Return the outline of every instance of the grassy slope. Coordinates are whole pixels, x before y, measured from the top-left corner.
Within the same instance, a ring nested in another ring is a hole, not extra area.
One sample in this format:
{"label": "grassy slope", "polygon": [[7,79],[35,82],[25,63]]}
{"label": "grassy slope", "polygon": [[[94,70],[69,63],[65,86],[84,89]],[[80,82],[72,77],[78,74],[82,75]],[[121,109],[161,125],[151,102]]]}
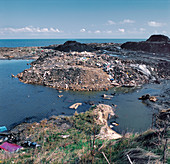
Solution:
{"label": "grassy slope", "polygon": [[[22,134],[21,139],[29,139],[36,142],[42,146],[38,148],[25,148],[16,153],[9,154],[1,150],[0,159],[1,163],[66,163],[107,163],[107,162],[103,154],[104,153],[108,160],[112,163],[121,163],[125,164],[129,162],[126,155],[128,153],[132,160],[137,163],[144,163],[150,161],[160,160],[163,156],[164,144],[164,140],[159,139],[160,133],[153,130],[149,130],[141,134],[130,134],[127,139],[125,136],[121,139],[116,141],[114,140],[102,140],[96,137],[100,130],[100,126],[94,123],[94,117],[92,109],[84,113],[79,114],[75,113],[75,115],[71,117],[56,117],[49,120],[44,120],[39,123],[28,124],[28,126]],[[62,138],[61,135],[69,135],[69,138]],[[64,129],[62,126],[63,124],[67,125]],[[139,155],[142,159],[138,159]],[[135,148],[141,148],[138,150]]]}

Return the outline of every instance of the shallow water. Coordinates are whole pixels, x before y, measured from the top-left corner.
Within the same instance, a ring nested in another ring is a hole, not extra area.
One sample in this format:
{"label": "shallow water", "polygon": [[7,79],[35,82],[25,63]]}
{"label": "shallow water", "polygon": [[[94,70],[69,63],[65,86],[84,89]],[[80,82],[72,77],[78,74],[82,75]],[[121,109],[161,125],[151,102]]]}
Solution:
{"label": "shallow water", "polygon": [[[63,114],[68,115],[74,114],[75,110],[69,109],[69,106],[77,102],[81,102],[84,104],[78,108],[76,112],[83,112],[89,109],[90,105],[85,102],[89,101],[93,101],[97,104],[98,103],[102,103],[110,105],[115,104],[117,105],[115,113],[119,116],[116,120],[120,125],[115,129],[120,132],[128,130],[129,131],[139,132],[145,130],[151,126],[152,117],[153,109],[150,108],[137,99],[139,97],[144,94],[149,93],[153,95],[158,94],[162,86],[161,85],[153,84],[146,85],[142,88],[136,89],[127,93],[123,93],[129,91],[128,89],[120,90],[115,91],[114,89],[108,91],[96,92],[82,92],[64,91],[63,93],[58,93],[58,91],[54,89],[42,86],[21,83],[18,79],[11,78],[11,73],[15,75],[20,72],[29,67],[27,63],[31,61],[23,60],[0,60],[0,122],[0,126],[7,126],[7,128],[11,128],[15,125],[25,120],[28,121],[37,121],[43,118],[48,117],[52,115],[59,115]],[[100,95],[113,93],[116,92],[116,95],[110,100],[104,100]],[[64,96],[59,99],[58,95],[62,95]]]}

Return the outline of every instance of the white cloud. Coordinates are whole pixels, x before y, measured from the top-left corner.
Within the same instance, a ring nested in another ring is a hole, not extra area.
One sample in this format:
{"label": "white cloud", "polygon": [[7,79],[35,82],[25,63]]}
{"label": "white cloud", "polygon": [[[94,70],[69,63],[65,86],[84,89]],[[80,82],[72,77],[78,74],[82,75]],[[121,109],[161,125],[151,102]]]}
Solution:
{"label": "white cloud", "polygon": [[146,31],[146,29],[142,28],[138,29],[142,32]]}
{"label": "white cloud", "polygon": [[153,21],[149,21],[148,24],[149,26],[154,27],[160,27],[164,25],[164,23],[157,22]]}
{"label": "white cloud", "polygon": [[41,32],[49,32],[48,28],[43,28],[42,27]]}
{"label": "white cloud", "polygon": [[81,29],[80,32],[82,32],[82,33],[87,31],[85,30],[87,29]]}
{"label": "white cloud", "polygon": [[134,23],[136,21],[128,19],[124,19],[121,23],[122,24],[130,23]]}
{"label": "white cloud", "polygon": [[60,33],[61,31],[60,30],[56,28],[57,29],[52,28],[51,27],[49,31],[52,32],[56,32]]}
{"label": "white cloud", "polygon": [[98,34],[102,32],[100,30],[96,30],[94,33]]}
{"label": "white cloud", "polygon": [[28,33],[38,33],[36,32],[41,33],[47,33],[51,32],[60,33],[61,31],[60,30],[56,28],[57,29],[51,28],[42,28],[29,26],[28,27],[18,28],[10,28],[12,27],[8,28],[1,28],[0,31],[4,33],[4,32],[15,33],[25,33],[23,32]]}
{"label": "white cloud", "polygon": [[108,20],[108,24],[111,25],[117,24],[113,21],[111,20],[110,20]]}
{"label": "white cloud", "polygon": [[124,33],[125,31],[125,29],[118,29],[118,31]]}
{"label": "white cloud", "polygon": [[110,30],[106,30],[108,31],[104,31],[105,33],[110,34],[113,32]]}

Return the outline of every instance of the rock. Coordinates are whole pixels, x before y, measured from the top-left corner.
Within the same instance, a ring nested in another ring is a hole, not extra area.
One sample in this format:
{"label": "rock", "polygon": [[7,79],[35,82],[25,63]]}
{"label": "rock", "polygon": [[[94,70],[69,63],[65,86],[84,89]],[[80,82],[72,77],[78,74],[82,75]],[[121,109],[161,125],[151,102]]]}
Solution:
{"label": "rock", "polygon": [[170,53],[170,40],[167,36],[159,35],[152,35],[147,41],[137,42],[127,42],[121,45],[121,48],[124,49],[135,51],[144,51],[152,53],[161,53],[159,54],[166,53]]}
{"label": "rock", "polygon": [[145,100],[149,99],[150,101],[155,102],[157,101],[157,98],[155,96],[151,96],[148,94],[144,95],[143,96],[138,98],[140,100]]}
{"label": "rock", "polygon": [[140,100],[146,100],[150,98],[150,95],[148,94],[144,95],[143,96],[138,98]]}
{"label": "rock", "polygon": [[96,50],[90,46],[89,45],[80,43],[76,41],[68,41],[66,42],[62,45],[60,45],[54,48],[56,50],[67,52],[74,51],[82,52],[85,51],[89,52],[94,51]]}
{"label": "rock", "polygon": [[157,98],[154,96],[150,96],[149,99],[150,101],[155,102],[157,101]]}
{"label": "rock", "polygon": [[151,36],[150,37],[150,38],[145,41],[149,42],[170,42],[170,40],[167,36],[163,35],[153,35]]}

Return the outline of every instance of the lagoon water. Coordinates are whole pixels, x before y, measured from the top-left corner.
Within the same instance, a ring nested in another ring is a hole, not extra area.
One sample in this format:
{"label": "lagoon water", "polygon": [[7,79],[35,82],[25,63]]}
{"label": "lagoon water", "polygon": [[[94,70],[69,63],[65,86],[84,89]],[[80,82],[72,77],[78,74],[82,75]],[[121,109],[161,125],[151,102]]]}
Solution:
{"label": "lagoon water", "polygon": [[[7,126],[7,128],[11,128],[18,123],[25,121],[37,121],[44,118],[48,117],[52,115],[59,115],[63,114],[68,115],[74,114],[75,110],[69,109],[69,106],[77,102],[81,102],[84,104],[78,108],[76,112],[83,112],[89,109],[90,105],[84,102],[93,101],[97,104],[102,103],[110,105],[115,104],[117,105],[115,113],[119,116],[116,120],[120,125],[115,129],[120,132],[127,130],[130,131],[140,132],[145,130],[151,126],[152,116],[154,110],[148,107],[140,101],[137,98],[144,94],[148,93],[152,94],[156,94],[160,92],[160,85],[146,85],[143,87],[135,90],[128,93],[124,93],[124,91],[116,91],[113,89],[108,91],[96,92],[80,92],[66,91],[62,93],[58,93],[58,91],[54,89],[42,86],[21,83],[18,79],[11,78],[11,73],[15,75],[20,72],[29,67],[27,63],[32,62],[25,60],[0,60],[0,126]],[[110,100],[103,100],[101,96],[103,94],[110,94],[114,92],[117,94]],[[62,98],[57,97],[59,94],[63,94]]]}

